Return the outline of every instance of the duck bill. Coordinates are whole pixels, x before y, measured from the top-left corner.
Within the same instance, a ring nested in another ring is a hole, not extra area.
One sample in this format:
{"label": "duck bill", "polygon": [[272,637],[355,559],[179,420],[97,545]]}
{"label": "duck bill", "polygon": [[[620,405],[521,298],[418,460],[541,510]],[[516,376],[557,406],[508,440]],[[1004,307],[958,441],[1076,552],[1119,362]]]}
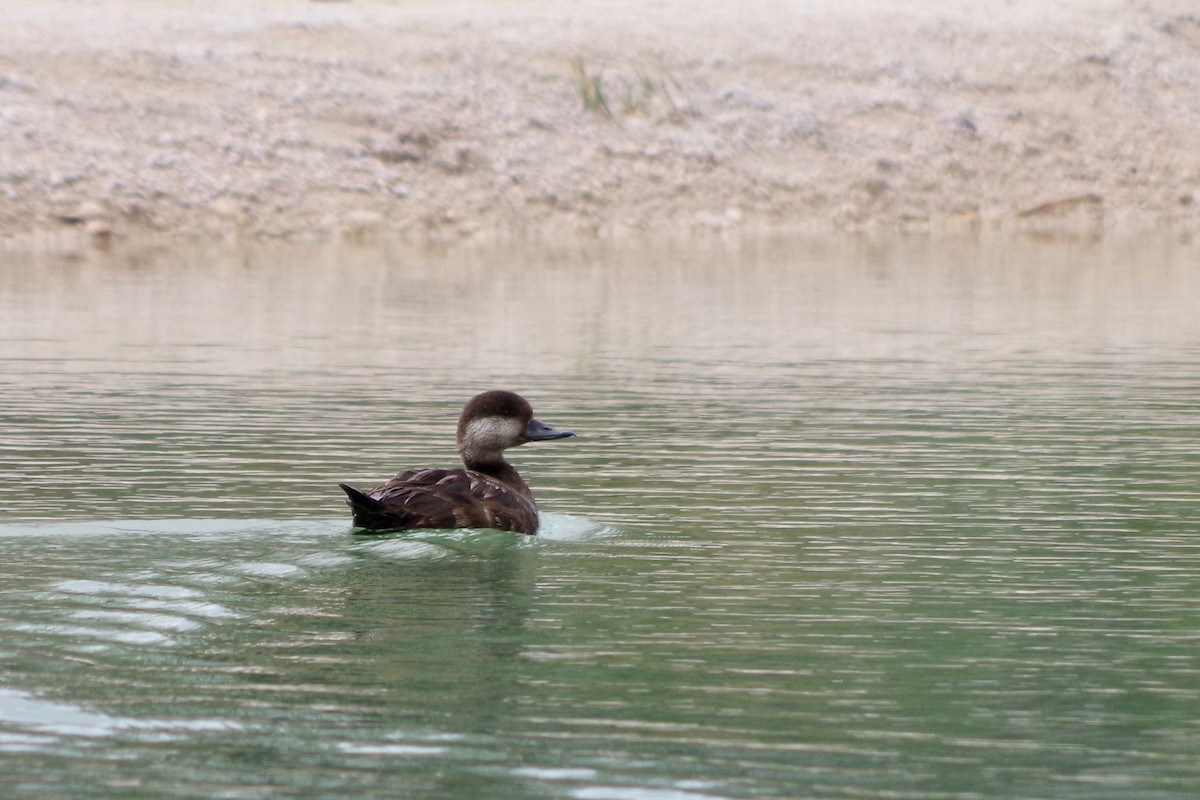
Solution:
{"label": "duck bill", "polygon": [[530,420],[523,435],[524,441],[540,441],[560,439],[577,435],[572,431],[564,429],[552,427],[534,418]]}

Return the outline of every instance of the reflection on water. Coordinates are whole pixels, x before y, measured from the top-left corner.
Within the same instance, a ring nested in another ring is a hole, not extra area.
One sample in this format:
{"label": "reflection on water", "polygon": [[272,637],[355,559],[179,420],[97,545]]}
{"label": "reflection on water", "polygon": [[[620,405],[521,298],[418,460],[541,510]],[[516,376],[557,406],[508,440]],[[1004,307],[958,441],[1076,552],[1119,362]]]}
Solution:
{"label": "reflection on water", "polygon": [[[429,253],[400,250],[177,252],[0,261],[0,562],[0,789],[34,797],[558,797],[669,800],[768,797],[1190,798],[1200,780],[1200,540],[1196,539],[1200,486],[1200,275],[1194,250],[1158,242],[1101,246],[767,241],[739,247]],[[496,386],[525,392],[541,416],[580,432],[580,439],[513,453],[547,514],[537,539],[486,531],[430,532],[380,538],[352,537],[336,481],[368,485],[406,466],[452,464],[456,411],[473,392]]]}

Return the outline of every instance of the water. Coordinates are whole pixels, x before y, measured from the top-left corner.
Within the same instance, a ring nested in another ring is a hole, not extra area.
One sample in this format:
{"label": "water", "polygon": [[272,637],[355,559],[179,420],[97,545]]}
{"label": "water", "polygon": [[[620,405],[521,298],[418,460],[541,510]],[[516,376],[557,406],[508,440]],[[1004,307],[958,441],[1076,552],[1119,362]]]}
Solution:
{"label": "water", "polygon": [[[1200,783],[1200,268],[1194,248],[1155,241],[1124,245],[763,241],[747,246],[426,252],[370,249],[98,253],[75,259],[3,257],[0,286],[0,796],[27,798],[579,798],[583,800],[709,800],[713,798],[1194,798]],[[542,419],[578,430],[580,438],[525,446],[513,454],[544,508],[542,537],[469,530],[371,538],[351,536],[336,481],[370,485],[404,466],[452,464],[455,413],[473,392],[497,386],[524,392]]]}

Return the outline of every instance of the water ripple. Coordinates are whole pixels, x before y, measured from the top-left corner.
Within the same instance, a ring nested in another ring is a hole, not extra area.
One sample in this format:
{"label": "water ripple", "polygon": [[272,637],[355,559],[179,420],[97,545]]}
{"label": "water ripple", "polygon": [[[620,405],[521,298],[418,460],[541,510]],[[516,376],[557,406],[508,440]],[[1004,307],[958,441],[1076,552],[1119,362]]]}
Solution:
{"label": "water ripple", "polygon": [[[13,263],[0,270],[0,430],[0,561],[6,564],[0,618],[2,794],[95,797],[339,796],[652,798],[658,800],[807,796],[920,798],[1190,798],[1198,781],[1200,562],[1196,397],[1200,397],[1200,276],[1193,251],[1158,249],[1149,274],[1142,253],[1105,247],[957,247],[911,243],[826,249],[805,245],[623,256],[606,247],[584,252],[443,258],[429,253],[308,252],[232,264],[176,253],[161,263]],[[513,452],[544,513],[541,537],[467,530],[355,537],[335,483],[371,484],[406,466],[454,464],[454,414],[471,392],[496,385],[522,390],[545,419],[578,430],[579,438]]]}

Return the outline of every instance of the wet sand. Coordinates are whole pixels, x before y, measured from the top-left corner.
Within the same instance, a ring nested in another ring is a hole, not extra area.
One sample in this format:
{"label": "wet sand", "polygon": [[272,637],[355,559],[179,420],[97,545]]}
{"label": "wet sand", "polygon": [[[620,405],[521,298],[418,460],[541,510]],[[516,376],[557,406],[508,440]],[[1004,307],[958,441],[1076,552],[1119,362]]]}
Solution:
{"label": "wet sand", "polygon": [[151,234],[221,240],[247,237],[321,241],[370,237],[449,241],[722,231],[1027,231],[1105,236],[1167,229],[1188,238],[1200,232],[1200,14],[1183,0],[1015,0],[1001,5],[955,0],[903,4],[878,0],[734,3],[502,0],[487,2],[262,0],[249,7],[231,1],[48,0],[8,10],[0,50],[0,241],[15,243],[70,237],[109,242]]}

